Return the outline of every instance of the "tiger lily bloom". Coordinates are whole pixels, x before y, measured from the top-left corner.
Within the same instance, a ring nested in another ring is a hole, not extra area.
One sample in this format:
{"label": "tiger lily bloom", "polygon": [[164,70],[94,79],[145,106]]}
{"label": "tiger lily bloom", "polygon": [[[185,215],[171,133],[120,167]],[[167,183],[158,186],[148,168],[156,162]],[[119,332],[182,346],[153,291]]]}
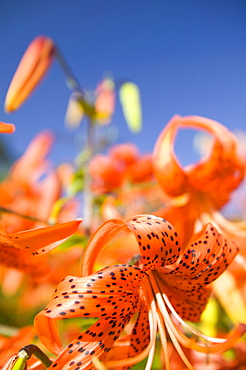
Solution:
{"label": "tiger lily bloom", "polygon": [[[154,149],[153,160],[154,173],[159,185],[162,189],[170,198],[170,202],[171,206],[158,212],[158,215],[169,219],[176,227],[174,219],[187,219],[185,228],[183,224],[177,229],[180,232],[188,227],[189,231],[188,239],[192,235],[194,228],[197,229],[199,224],[203,225],[208,222],[212,222],[224,232],[226,232],[227,222],[223,223],[222,217],[219,211],[230,199],[231,194],[241,183],[244,177],[245,167],[238,155],[236,137],[223,125],[213,120],[202,117],[194,116],[183,117],[175,115],[170,121],[159,136]],[[179,162],[174,152],[174,141],[178,130],[184,128],[191,128],[205,131],[213,136],[213,145],[210,153],[204,158],[197,163],[183,168]],[[177,213],[186,214],[187,217],[177,217]],[[187,240],[187,231],[185,236]]]}
{"label": "tiger lily bloom", "polygon": [[[210,224],[200,233],[194,237],[192,243],[183,252],[179,237],[173,226],[163,219],[150,215],[139,215],[123,221],[117,219],[108,221],[101,226],[90,239],[83,258],[83,277],[68,276],[59,284],[52,301],[35,317],[35,326],[37,334],[45,346],[58,356],[50,368],[77,370],[94,369],[92,362],[93,356],[103,361],[107,368],[129,367],[148,357],[146,369],[151,369],[155,347],[156,335],[158,329],[165,358],[165,368],[169,369],[169,362],[166,331],[184,362],[189,369],[193,368],[186,357],[181,346],[187,347],[205,353],[212,353],[227,350],[246,330],[246,325],[240,324],[227,339],[211,338],[201,334],[190,327],[184,320],[197,322],[206,304],[211,292],[210,283],[219,277],[232,261],[238,251],[236,243],[224,237]],[[141,258],[138,264],[120,264],[107,267],[93,273],[98,255],[111,240],[122,231],[132,231],[133,243],[138,245]],[[56,325],[56,319],[94,317],[98,319],[94,324],[63,349]],[[107,360],[107,354],[122,338],[118,339],[126,327],[133,319],[134,314],[138,315],[132,326],[124,347],[125,358]],[[201,344],[185,336],[179,326],[174,324],[172,316],[183,326],[197,336],[204,338],[207,344]]]}
{"label": "tiger lily bloom", "polygon": [[22,103],[26,100],[43,78],[48,70],[53,60],[56,48],[53,40],[44,36],[38,36],[31,42],[24,54],[14,75],[8,90],[5,101],[5,112],[12,112],[18,109]]}
{"label": "tiger lily bloom", "polygon": [[15,130],[15,126],[12,124],[1,122],[0,123],[0,133],[13,133]]}
{"label": "tiger lily bloom", "polygon": [[75,232],[82,221],[79,219],[77,220],[71,221],[47,227],[7,234],[2,231],[0,233],[0,263],[8,267],[11,267],[19,269],[26,273],[31,275],[35,279],[40,278],[47,274],[49,271],[48,265],[43,257],[44,254],[58,246]]}
{"label": "tiger lily bloom", "polygon": [[[235,136],[223,125],[210,119],[196,116],[174,116],[161,133],[156,143],[153,156],[154,173],[160,187],[169,198],[168,206],[159,210],[156,214],[167,219],[174,224],[184,244],[188,242],[194,231],[199,231],[206,223],[211,222],[218,230],[234,240],[240,245],[240,252],[229,271],[220,280],[214,284],[216,294],[231,320],[236,323],[243,320],[246,314],[245,303],[242,295],[238,289],[238,303],[234,300],[228,304],[225,291],[231,289],[230,284],[236,285],[235,278],[230,272],[236,267],[246,272],[246,251],[245,247],[246,235],[246,221],[230,222],[222,214],[219,210],[229,202],[232,192],[239,187],[244,178],[245,166],[238,153],[238,144]],[[184,128],[191,128],[205,131],[211,135],[213,140],[210,152],[197,163],[183,168],[176,157],[174,150],[175,137],[178,131]],[[219,282],[224,286],[222,291],[219,287]]]}

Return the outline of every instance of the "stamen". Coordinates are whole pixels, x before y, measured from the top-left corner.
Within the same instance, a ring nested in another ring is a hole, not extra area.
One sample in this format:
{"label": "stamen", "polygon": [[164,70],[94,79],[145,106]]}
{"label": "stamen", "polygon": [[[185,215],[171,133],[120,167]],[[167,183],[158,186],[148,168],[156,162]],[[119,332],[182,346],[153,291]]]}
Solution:
{"label": "stamen", "polygon": [[165,367],[166,370],[170,370],[170,364],[168,350],[167,343],[167,339],[166,335],[165,326],[161,315],[160,314],[160,310],[158,310],[157,313],[157,317],[158,327],[160,335],[161,342],[164,355]]}
{"label": "stamen", "polygon": [[[230,336],[222,342],[212,343],[206,340],[205,345],[200,344],[189,338],[184,335],[173,323],[165,306],[165,304],[161,297],[159,299],[160,292],[159,294],[158,290],[156,296],[158,300],[158,304],[163,315],[164,315],[166,327],[170,326],[170,328],[178,341],[185,347],[204,353],[212,353],[223,352],[231,348],[235,343],[246,331],[246,324],[240,324],[232,331]],[[157,284],[155,281],[155,277],[153,277],[153,284]]]}
{"label": "stamen", "polygon": [[158,304],[158,306],[164,318],[164,322],[171,340],[178,353],[182,360],[185,364],[190,370],[194,370],[193,366],[191,364],[185,355],[179,343],[183,344],[182,338],[181,337],[181,341],[176,337],[178,337],[176,329],[173,323],[167,310],[161,294],[160,291],[159,287],[155,279],[154,273],[153,271],[151,275],[150,273],[150,278],[152,286],[154,290],[156,299]]}
{"label": "stamen", "polygon": [[225,339],[221,338],[214,338],[206,335],[200,332],[188,324],[178,315],[167,296],[165,293],[162,293],[162,295],[166,304],[172,313],[175,317],[180,323],[183,326],[192,333],[198,337],[200,337],[207,341],[217,343],[224,343]]}
{"label": "stamen", "polygon": [[224,230],[231,233],[235,234],[238,236],[245,237],[246,235],[246,221],[234,222],[232,222],[224,218],[222,214],[218,212],[214,211],[212,214],[213,219],[214,219],[219,226]]}

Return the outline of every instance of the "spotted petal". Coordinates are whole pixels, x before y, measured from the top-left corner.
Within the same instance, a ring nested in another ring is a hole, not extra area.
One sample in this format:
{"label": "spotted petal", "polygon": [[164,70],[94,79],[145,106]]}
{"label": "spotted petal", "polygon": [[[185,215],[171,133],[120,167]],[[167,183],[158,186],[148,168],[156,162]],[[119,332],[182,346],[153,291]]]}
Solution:
{"label": "spotted petal", "polygon": [[130,229],[134,235],[138,243],[143,261],[144,270],[155,269],[165,265],[173,264],[178,259],[181,249],[180,242],[177,233],[170,223],[165,220],[155,216],[149,215],[139,215],[130,218],[124,221],[118,220],[110,220],[104,223],[94,234],[91,238],[85,251],[83,258],[83,275],[89,275],[93,270],[93,266],[99,252],[119,233]]}
{"label": "spotted petal", "polygon": [[167,271],[159,269],[158,274],[157,272],[161,287],[161,291],[166,292],[177,313],[184,319],[192,321],[198,321],[201,314],[207,302],[212,289],[208,286],[224,272],[232,261],[238,252],[238,246],[232,241],[227,239],[221,234],[209,223],[207,226],[186,249],[184,253],[176,264],[171,270]]}
{"label": "spotted petal", "polygon": [[[99,319],[90,329],[80,335],[77,340],[72,343],[60,355],[56,362],[58,367],[64,364],[62,358],[68,362],[75,361],[73,365],[76,365],[76,361],[87,361],[91,351],[101,358],[103,358],[111,347],[115,340],[117,339],[132,316],[137,309],[139,300],[138,295],[138,291],[141,281],[147,276],[139,267],[128,265],[116,265],[114,266],[105,268],[87,277],[68,277],[59,284],[54,298],[43,311],[38,314],[35,320],[35,326],[37,333],[42,341],[49,350],[58,354],[61,350],[61,343],[53,319],[71,318],[78,317],[98,317]],[[104,348],[108,348],[107,352]]]}
{"label": "spotted petal", "polygon": [[48,266],[45,260],[41,255],[55,248],[74,233],[77,229],[82,220],[79,219],[77,220],[71,221],[53,226],[19,232],[11,234],[7,234],[3,232],[0,233],[0,258],[1,264],[19,269],[36,278],[47,274],[48,270]]}

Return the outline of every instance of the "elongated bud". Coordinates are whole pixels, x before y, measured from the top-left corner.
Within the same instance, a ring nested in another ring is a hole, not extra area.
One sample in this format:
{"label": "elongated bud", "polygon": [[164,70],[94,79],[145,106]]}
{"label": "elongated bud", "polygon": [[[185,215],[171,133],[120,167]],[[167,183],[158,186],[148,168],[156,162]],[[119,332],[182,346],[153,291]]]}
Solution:
{"label": "elongated bud", "polygon": [[52,39],[48,38],[44,36],[37,36],[31,43],[28,47],[23,56],[19,64],[8,89],[5,101],[5,112],[12,112],[18,109],[23,102],[28,98],[35,88],[45,75],[49,68],[53,60],[55,52],[55,45]]}

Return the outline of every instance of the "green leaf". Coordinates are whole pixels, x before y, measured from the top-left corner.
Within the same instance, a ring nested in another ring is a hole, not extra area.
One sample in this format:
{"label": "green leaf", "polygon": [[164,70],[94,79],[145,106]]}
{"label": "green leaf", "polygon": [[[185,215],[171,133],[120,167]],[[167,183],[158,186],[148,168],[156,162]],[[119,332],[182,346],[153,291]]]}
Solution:
{"label": "green leaf", "polygon": [[127,82],[123,84],[122,83],[119,93],[120,100],[122,107],[124,116],[126,121],[129,128],[132,132],[137,133],[141,131],[142,127],[142,115],[141,110],[140,95],[138,87],[133,83],[131,82]]}

